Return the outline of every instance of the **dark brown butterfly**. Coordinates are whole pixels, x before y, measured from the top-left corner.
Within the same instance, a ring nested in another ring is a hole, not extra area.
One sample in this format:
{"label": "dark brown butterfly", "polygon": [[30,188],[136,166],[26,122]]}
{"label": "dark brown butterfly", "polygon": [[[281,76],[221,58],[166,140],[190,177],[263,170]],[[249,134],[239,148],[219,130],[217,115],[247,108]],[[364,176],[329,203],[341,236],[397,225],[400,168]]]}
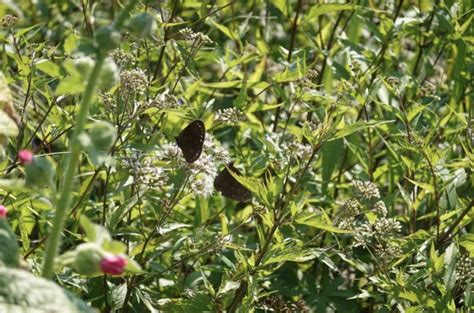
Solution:
{"label": "dark brown butterfly", "polygon": [[196,161],[200,156],[202,152],[205,138],[205,126],[202,120],[195,120],[189,124],[186,128],[184,128],[176,139],[177,145],[182,151],[185,159],[188,163],[192,163]]}
{"label": "dark brown butterfly", "polygon": [[214,188],[218,191],[224,196],[234,200],[242,202],[248,202],[251,198],[251,192],[245,187],[236,180],[229,171],[230,170],[238,175],[242,175],[235,166],[234,168],[233,163],[231,163],[219,173],[214,182]]}

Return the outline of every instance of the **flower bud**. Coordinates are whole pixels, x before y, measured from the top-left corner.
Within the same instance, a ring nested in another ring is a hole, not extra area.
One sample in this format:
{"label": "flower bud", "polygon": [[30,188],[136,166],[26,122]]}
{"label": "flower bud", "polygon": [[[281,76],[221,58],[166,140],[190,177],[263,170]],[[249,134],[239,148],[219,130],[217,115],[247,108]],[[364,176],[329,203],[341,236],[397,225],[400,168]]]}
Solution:
{"label": "flower bud", "polygon": [[107,152],[112,146],[116,138],[117,134],[116,130],[114,126],[107,122],[96,122],[92,127],[89,132],[89,136],[96,150],[103,152]]}
{"label": "flower bud", "polygon": [[94,40],[97,47],[101,52],[106,53],[116,48],[120,45],[121,38],[121,34],[112,27],[110,26],[103,26],[98,29],[95,33]]}
{"label": "flower bud", "polygon": [[157,28],[156,19],[148,13],[144,12],[142,13],[138,13],[131,17],[127,25],[129,30],[133,33],[141,37],[149,36],[154,34]]}
{"label": "flower bud", "polygon": [[6,207],[2,205],[0,205],[0,218],[6,218],[7,214],[8,211]]}
{"label": "flower bud", "polygon": [[107,255],[102,259],[100,263],[100,267],[103,273],[113,275],[121,275],[124,271],[128,261],[125,257],[121,255],[116,255],[110,254],[108,255]]}
{"label": "flower bud", "polygon": [[91,57],[87,56],[85,56],[75,59],[74,64],[74,65],[77,70],[84,78],[88,78],[95,64],[95,62]]}
{"label": "flower bud", "polygon": [[18,158],[22,164],[31,164],[33,161],[34,154],[29,150],[25,149],[23,149],[18,152]]}
{"label": "flower bud", "polygon": [[33,159],[31,164],[26,167],[26,185],[30,187],[43,187],[53,183],[53,179],[55,174],[55,169],[53,164],[48,157],[42,156],[44,157],[37,157]]}
{"label": "flower bud", "polygon": [[117,66],[111,58],[106,58],[102,67],[101,73],[100,73],[98,82],[101,89],[109,90],[110,89],[117,84],[117,83],[119,79],[119,71]]}
{"label": "flower bud", "polygon": [[83,243],[76,248],[74,261],[73,264],[74,269],[80,274],[85,275],[91,275],[95,274],[100,273],[101,269],[101,261],[103,257],[103,253],[101,248],[95,243]]}

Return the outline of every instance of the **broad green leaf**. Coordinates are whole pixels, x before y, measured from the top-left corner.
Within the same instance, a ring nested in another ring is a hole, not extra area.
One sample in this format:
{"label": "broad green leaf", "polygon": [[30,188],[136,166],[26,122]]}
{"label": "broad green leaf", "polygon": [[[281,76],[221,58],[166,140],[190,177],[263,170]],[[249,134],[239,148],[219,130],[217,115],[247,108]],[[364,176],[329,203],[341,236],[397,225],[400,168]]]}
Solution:
{"label": "broad green leaf", "polygon": [[452,291],[456,283],[456,277],[455,270],[457,262],[458,256],[458,251],[455,244],[453,243],[446,249],[444,257],[445,265],[444,285],[446,289],[448,296]]}
{"label": "broad green leaf", "polygon": [[73,75],[65,78],[61,80],[55,91],[56,95],[66,95],[70,94],[72,95],[82,93],[85,89],[85,83],[83,79],[80,75]]}
{"label": "broad green leaf", "polygon": [[40,60],[35,64],[36,68],[49,75],[52,77],[56,77],[60,76],[60,67],[56,64],[48,60],[42,59],[44,60]]}
{"label": "broad green leaf", "polygon": [[283,15],[288,17],[289,13],[289,0],[274,0],[270,2],[283,14]]}

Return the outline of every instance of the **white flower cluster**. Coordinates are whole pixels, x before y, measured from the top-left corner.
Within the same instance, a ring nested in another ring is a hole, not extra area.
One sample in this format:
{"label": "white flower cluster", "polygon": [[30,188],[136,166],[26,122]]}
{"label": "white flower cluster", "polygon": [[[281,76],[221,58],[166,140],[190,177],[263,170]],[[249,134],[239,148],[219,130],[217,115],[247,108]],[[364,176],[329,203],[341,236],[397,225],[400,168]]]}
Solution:
{"label": "white flower cluster", "polygon": [[243,112],[236,108],[234,108],[230,107],[232,108],[228,108],[222,109],[217,111],[215,120],[217,121],[215,122],[228,123],[237,123],[242,120],[245,116]]}
{"label": "white flower cluster", "polygon": [[361,206],[359,202],[355,199],[350,199],[343,205],[339,212],[339,216],[338,220],[336,220],[337,227],[341,229],[347,230],[351,230],[354,227],[355,221],[356,216],[360,214],[360,208]]}
{"label": "white flower cluster", "polygon": [[468,256],[470,255],[465,255],[458,261],[456,269],[456,275],[458,282],[459,280],[460,285],[465,285],[468,281],[474,277],[474,263],[473,259]]}
{"label": "white flower cluster", "polygon": [[189,28],[185,28],[180,30],[180,34],[184,37],[185,40],[195,42],[193,41],[198,41],[204,44],[210,44],[214,42],[206,35],[200,32],[194,32]]}
{"label": "white flower cluster", "polygon": [[181,150],[176,143],[165,143],[156,153],[156,157],[161,160],[164,161],[172,162],[181,166],[185,166],[189,172],[190,190],[195,194],[202,197],[208,197],[213,193],[214,189],[213,184],[218,172],[219,167],[224,164],[228,164],[231,160],[228,152],[215,141],[212,135],[207,134],[203,145],[203,150],[199,158],[193,163],[188,163],[185,161]]}
{"label": "white flower cluster", "polygon": [[213,192],[213,186],[214,180],[217,175],[217,168],[216,164],[212,155],[201,155],[199,159],[195,163],[189,164],[189,168],[191,175],[190,179],[191,185],[191,190],[197,195],[202,197],[206,197],[210,196]]}
{"label": "white flower cluster", "polygon": [[182,153],[180,149],[177,145],[176,143],[167,143],[163,145],[162,145],[160,150],[157,151],[157,155],[159,159],[167,161],[180,161],[182,158]]}
{"label": "white flower cluster", "polygon": [[130,168],[131,174],[133,176],[135,183],[140,185],[149,189],[163,189],[166,185],[168,181],[168,177],[167,174],[162,167],[160,167],[154,164],[154,158],[149,156],[142,158],[137,154],[133,154],[133,155],[125,160],[126,166]]}
{"label": "white flower cluster", "polygon": [[361,246],[368,249],[373,249],[375,256],[385,262],[389,262],[398,256],[402,253],[400,246],[394,240],[402,228],[401,224],[393,218],[387,218],[383,217],[378,219],[372,224],[367,222],[354,229],[354,240],[355,242],[354,247]]}
{"label": "white flower cluster", "polygon": [[125,68],[131,65],[133,65],[134,61],[134,56],[131,54],[119,48],[117,48],[111,52],[111,56],[115,63],[121,68]]}
{"label": "white flower cluster", "polygon": [[295,137],[291,135],[287,135],[283,136],[277,133],[270,133],[265,136],[266,141],[270,144],[271,159],[277,167],[278,170],[282,170],[289,164],[293,161],[303,161],[309,159],[309,158],[313,152],[313,149],[311,145],[303,144],[298,142]]}
{"label": "white flower cluster", "polygon": [[147,85],[147,77],[144,71],[140,69],[134,69],[130,70],[125,70],[120,73],[120,81],[121,87],[124,93],[129,94],[139,94],[143,93],[146,89]]}
{"label": "white flower cluster", "polygon": [[206,197],[210,196],[213,193],[214,187],[213,188],[214,181],[218,173],[218,169],[220,165],[229,163],[231,159],[227,151],[220,146],[216,144],[212,135],[207,134],[203,147],[203,152],[197,161],[188,165],[191,175],[190,179],[191,183],[191,190],[199,196]]}
{"label": "white flower cluster", "polygon": [[162,110],[178,109],[178,108],[182,106],[182,102],[179,100],[173,95],[171,95],[167,93],[163,93],[157,96],[157,98],[152,100],[148,103],[147,107],[151,107],[156,108],[161,111]]}
{"label": "white flower cluster", "polygon": [[383,217],[381,218],[376,220],[374,224],[374,230],[378,235],[383,236],[395,234],[401,232],[402,227],[400,223],[400,222],[393,218],[389,218]]}
{"label": "white flower cluster", "polygon": [[379,201],[375,203],[374,208],[375,211],[381,215],[385,217],[387,215],[388,211],[384,202],[380,200]]}
{"label": "white flower cluster", "polygon": [[380,194],[379,190],[375,184],[371,182],[367,181],[361,181],[357,180],[353,182],[354,186],[358,197],[363,200],[366,199],[374,199],[372,198],[378,199],[380,198]]}
{"label": "white flower cluster", "polygon": [[18,21],[18,17],[17,17],[13,15],[7,14],[0,20],[0,25],[6,27],[10,27],[14,25]]}

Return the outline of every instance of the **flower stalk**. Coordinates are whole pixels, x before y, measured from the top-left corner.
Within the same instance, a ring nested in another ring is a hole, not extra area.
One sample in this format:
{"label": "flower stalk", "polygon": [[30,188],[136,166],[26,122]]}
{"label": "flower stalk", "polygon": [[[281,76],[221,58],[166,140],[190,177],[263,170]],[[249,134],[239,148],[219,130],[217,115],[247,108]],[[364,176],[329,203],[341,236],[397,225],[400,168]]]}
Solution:
{"label": "flower stalk", "polygon": [[[62,232],[64,228],[66,213],[71,201],[71,196],[74,180],[82,149],[79,139],[79,135],[83,133],[85,128],[90,105],[94,96],[103,64],[107,54],[99,52],[93,69],[89,77],[85,91],[80,105],[79,112],[76,118],[76,126],[73,132],[70,144],[70,151],[62,186],[60,189],[60,195],[56,205],[56,209],[51,232],[46,248],[44,261],[41,275],[45,278],[52,279],[54,272],[54,261],[58,253]],[[115,30],[119,30],[124,24],[130,12],[139,0],[131,0],[127,6],[123,9],[114,26]]]}

